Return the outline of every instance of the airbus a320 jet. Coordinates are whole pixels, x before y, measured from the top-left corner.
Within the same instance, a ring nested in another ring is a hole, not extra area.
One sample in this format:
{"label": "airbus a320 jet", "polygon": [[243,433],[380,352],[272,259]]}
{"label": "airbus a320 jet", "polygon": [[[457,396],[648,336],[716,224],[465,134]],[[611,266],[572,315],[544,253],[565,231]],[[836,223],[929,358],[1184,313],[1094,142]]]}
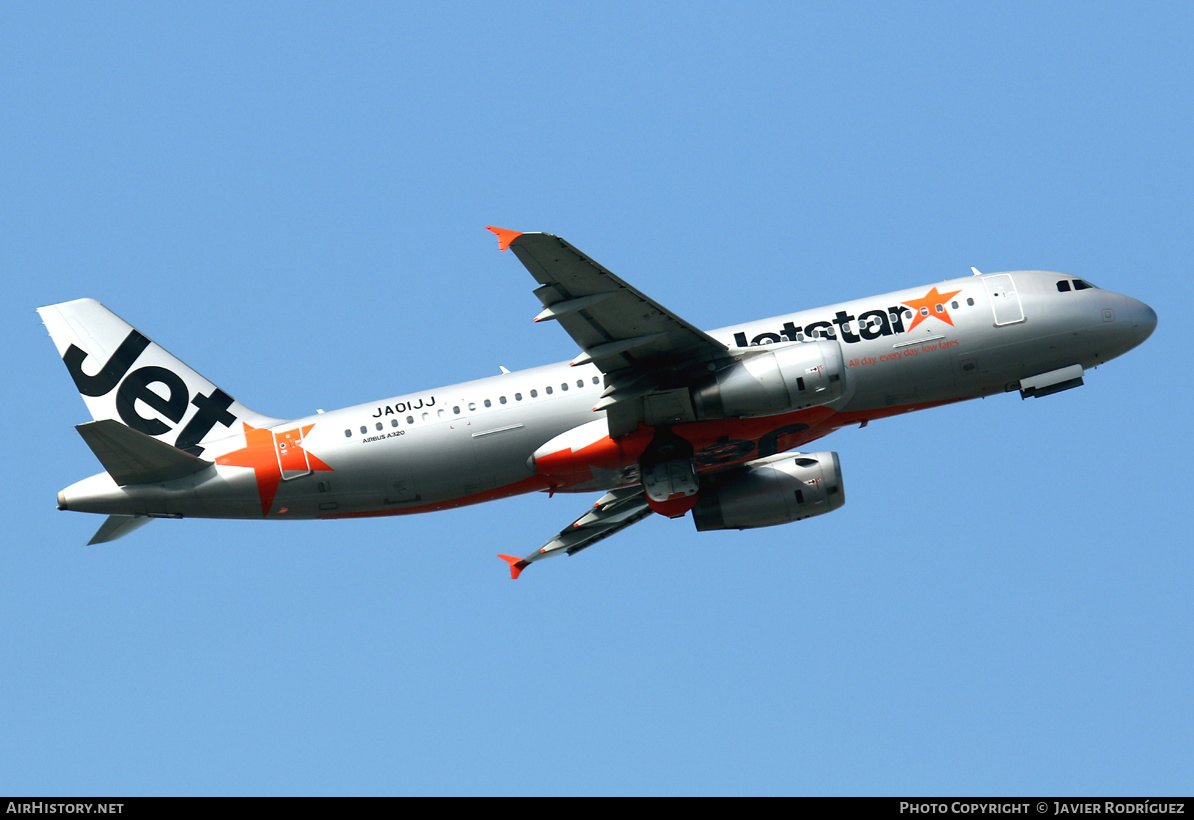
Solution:
{"label": "airbus a320 jet", "polygon": [[555,321],[582,351],[570,361],[417,392],[292,420],[265,417],[240,403],[94,300],[79,299],[38,310],[94,420],[76,427],[105,470],[58,493],[58,509],[107,514],[90,544],[111,541],[156,518],[302,519],[400,515],[442,510],[530,492],[602,494],[577,519],[524,558],[502,555],[515,579],[531,561],[584,549],[654,513],[676,519],[690,513],[698,531],[768,527],[834,511],[845,503],[842,471],[837,453],[796,451],[840,428],[907,412],[1004,392],[1039,398],[1082,385],[1085,372],[1141,344],[1155,330],[1156,313],[1144,303],[1059,272],[1025,271],[979,274],[706,332],[693,326],[556,236],[492,229],[502,250],[511,249],[538,283],[539,322]]}

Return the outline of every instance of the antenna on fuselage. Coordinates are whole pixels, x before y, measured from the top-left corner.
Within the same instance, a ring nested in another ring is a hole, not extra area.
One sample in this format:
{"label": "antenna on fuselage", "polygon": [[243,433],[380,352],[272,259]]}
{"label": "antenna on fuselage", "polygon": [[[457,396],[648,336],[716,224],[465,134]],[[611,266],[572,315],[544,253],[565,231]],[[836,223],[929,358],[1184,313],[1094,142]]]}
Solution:
{"label": "antenna on fuselage", "polygon": [[976,267],[972,266],[971,265],[971,270],[973,275],[977,276],[981,276],[982,274]]}

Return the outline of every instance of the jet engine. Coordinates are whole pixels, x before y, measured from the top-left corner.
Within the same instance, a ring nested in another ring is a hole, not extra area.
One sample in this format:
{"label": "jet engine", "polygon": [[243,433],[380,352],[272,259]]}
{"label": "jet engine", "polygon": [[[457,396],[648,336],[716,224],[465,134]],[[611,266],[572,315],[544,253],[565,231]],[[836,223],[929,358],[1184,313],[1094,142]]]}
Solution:
{"label": "jet engine", "polygon": [[840,346],[832,340],[771,345],[747,352],[691,390],[696,418],[709,419],[767,416],[827,404],[841,397],[845,389],[845,364]]}
{"label": "jet engine", "polygon": [[741,469],[708,477],[702,483],[693,516],[698,531],[730,529],[746,529],[779,525],[830,512],[841,507],[845,501],[839,458],[835,451],[809,454],[788,454],[778,455],[745,464]]}

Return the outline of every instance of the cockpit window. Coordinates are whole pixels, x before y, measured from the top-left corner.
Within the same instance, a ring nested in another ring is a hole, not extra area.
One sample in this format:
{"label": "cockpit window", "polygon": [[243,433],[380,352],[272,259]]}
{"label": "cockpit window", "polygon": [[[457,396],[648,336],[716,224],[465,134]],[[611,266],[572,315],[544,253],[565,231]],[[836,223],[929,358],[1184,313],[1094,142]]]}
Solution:
{"label": "cockpit window", "polygon": [[1094,285],[1084,280],[1078,279],[1073,280],[1074,289],[1077,290],[1092,289],[1096,287]]}
{"label": "cockpit window", "polygon": [[1060,280],[1056,282],[1057,291],[1061,292],[1070,292],[1071,289],[1069,280]]}

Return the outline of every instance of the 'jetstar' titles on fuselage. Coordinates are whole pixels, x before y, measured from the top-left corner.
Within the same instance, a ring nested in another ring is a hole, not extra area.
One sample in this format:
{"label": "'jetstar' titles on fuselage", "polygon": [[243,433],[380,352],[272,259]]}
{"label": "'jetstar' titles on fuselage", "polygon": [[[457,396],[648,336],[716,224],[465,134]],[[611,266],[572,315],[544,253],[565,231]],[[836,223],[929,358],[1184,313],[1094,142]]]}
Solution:
{"label": "'jetstar' titles on fuselage", "polygon": [[[736,347],[745,347],[785,341],[802,341],[808,338],[840,338],[843,342],[851,344],[907,332],[904,323],[904,311],[909,310],[905,305],[890,306],[885,310],[872,310],[864,312],[856,317],[844,311],[838,311],[832,321],[814,321],[802,327],[797,326],[791,321],[786,321],[780,332],[764,332],[748,340],[744,332],[735,332],[734,337]],[[857,321],[857,333],[852,324]]]}

